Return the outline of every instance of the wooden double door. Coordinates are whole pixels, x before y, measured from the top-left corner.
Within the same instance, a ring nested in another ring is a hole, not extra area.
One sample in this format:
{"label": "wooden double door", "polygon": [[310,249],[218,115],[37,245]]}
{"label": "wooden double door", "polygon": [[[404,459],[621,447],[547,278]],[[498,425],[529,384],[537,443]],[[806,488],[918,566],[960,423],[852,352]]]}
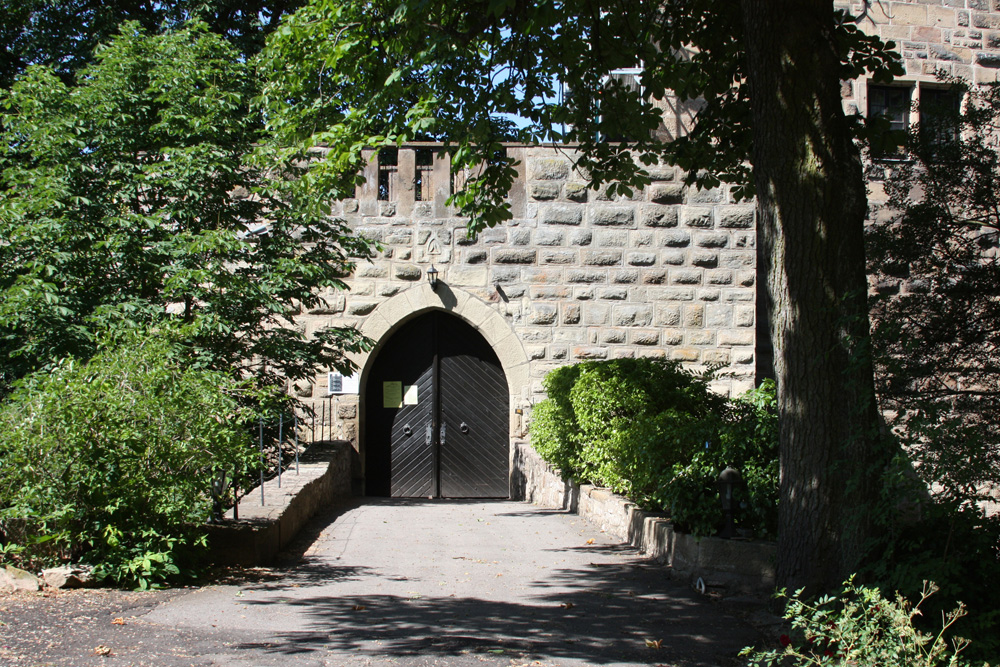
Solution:
{"label": "wooden double door", "polygon": [[436,310],[413,319],[394,333],[377,355],[364,391],[366,491],[367,495],[402,497],[503,498],[509,497],[509,397],[506,379],[496,354],[480,333],[458,318]]}

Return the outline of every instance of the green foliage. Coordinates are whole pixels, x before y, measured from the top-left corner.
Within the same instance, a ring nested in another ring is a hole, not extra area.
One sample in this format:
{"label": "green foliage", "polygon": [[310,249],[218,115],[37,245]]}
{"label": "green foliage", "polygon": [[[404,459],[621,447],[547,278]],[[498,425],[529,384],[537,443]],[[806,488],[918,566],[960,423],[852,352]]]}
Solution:
{"label": "green foliage", "polygon": [[805,597],[801,589],[789,596],[783,589],[777,596],[787,600],[784,616],[791,624],[794,635],[781,637],[782,649],[759,651],[748,648],[742,652],[752,666],[806,667],[810,666],[849,667],[859,665],[877,665],[881,667],[934,667],[940,665],[958,667],[969,664],[958,657],[968,644],[959,638],[950,647],[945,635],[966,613],[962,605],[938,618],[942,620],[935,633],[927,634],[920,631],[913,622],[924,613],[923,604],[938,590],[934,584],[925,583],[916,604],[911,604],[901,594],[887,600],[877,588],[858,586],[851,577],[844,585],[843,592],[839,597],[825,596],[813,601]]}
{"label": "green foliage", "polygon": [[742,481],[733,491],[733,517],[736,528],[745,535],[773,539],[777,537],[777,511],[779,488],[778,426],[775,384],[770,380],[765,380],[759,388],[750,391],[727,404],[718,427],[718,438],[703,448],[688,449],[688,455],[673,465],[669,483],[663,484],[656,504],[670,508],[672,521],[680,530],[697,535],[710,535],[717,529],[723,518],[719,497],[718,476],[727,466],[739,471]]}
{"label": "green foliage", "polygon": [[960,602],[969,610],[969,617],[962,622],[961,633],[973,641],[965,654],[970,658],[1000,662],[1000,639],[995,631],[1000,619],[1000,515],[988,516],[976,499],[981,492],[978,488],[963,498],[940,486],[929,487],[920,472],[924,453],[955,446],[945,437],[926,441],[921,451],[900,454],[895,466],[886,473],[882,507],[879,520],[883,532],[873,543],[862,574],[869,580],[886,590],[897,590],[910,596],[919,591],[924,580],[933,578],[941,592],[924,606],[926,615],[916,622],[925,631],[934,618]]}
{"label": "green foliage", "polygon": [[185,322],[198,366],[266,377],[275,382],[302,377],[320,365],[350,369],[344,352],[363,349],[361,337],[352,330],[330,329],[310,338],[293,326],[295,309],[315,307],[326,293],[345,287],[340,279],[352,269],[351,258],[368,254],[369,245],[353,236],[343,221],[331,219],[323,199],[304,193],[294,168],[252,159],[263,125],[247,103],[259,88],[254,70],[221,38],[197,23],[157,36],[146,36],[136,24],[125,24],[116,38],[97,52],[95,64],[80,73],[75,87],[67,87],[51,70],[32,66],[0,100],[0,266],[0,397],[15,380],[66,357],[85,359],[95,351],[97,337],[135,326],[173,320]]}
{"label": "green foliage", "polygon": [[570,393],[579,376],[584,364],[573,364],[559,367],[548,372],[542,383],[548,397],[534,407],[530,427],[532,445],[541,456],[568,477],[578,477],[581,471],[579,430],[570,397]]}
{"label": "green foliage", "polygon": [[111,39],[123,22],[134,21],[150,32],[177,26],[185,20],[197,18],[206,22],[212,31],[224,37],[246,58],[259,52],[266,35],[276,27],[281,16],[303,4],[298,0],[253,0],[236,4],[223,0],[174,0],[170,2],[137,2],[130,0],[0,0],[0,13],[4,18],[0,27],[0,87],[8,87],[16,75],[29,65],[38,64],[53,66],[64,81],[69,82],[75,73],[93,61],[93,51],[98,44]]}
{"label": "green foliage", "polygon": [[925,616],[917,620],[917,625],[924,629],[949,608],[960,601],[969,612],[960,629],[961,635],[972,640],[966,656],[996,663],[1000,658],[1000,639],[995,631],[1000,621],[1000,516],[987,517],[979,506],[953,507],[930,497],[919,505],[919,520],[898,519],[887,527],[885,538],[871,559],[864,575],[885,589],[902,591],[909,596],[920,590],[923,580],[934,576],[941,593],[925,605]]}
{"label": "green foliage", "polygon": [[711,415],[723,404],[719,398],[708,391],[706,379],[683,369],[679,363],[652,359],[621,359],[583,364],[570,393],[580,444],[580,474],[584,478],[623,494],[646,506],[655,501],[658,488],[669,475],[669,470],[693,445],[713,439],[716,429]]}
{"label": "green foliage", "polygon": [[740,470],[745,484],[736,490],[736,525],[746,532],[762,537],[775,537],[777,520],[778,470],[777,414],[774,383],[770,382],[734,401],[728,402],[708,390],[707,378],[687,372],[679,364],[652,359],[623,359],[564,366],[551,371],[544,380],[547,398],[535,406],[531,427],[532,444],[543,458],[569,476],[613,489],[648,509],[667,510],[680,529],[699,535],[714,534],[722,519],[717,480],[721,471],[729,465]]}
{"label": "green foliage", "polygon": [[68,360],[51,372],[27,376],[0,409],[0,538],[15,560],[35,569],[41,566],[80,560],[94,564],[96,575],[122,586],[148,587],[171,578],[191,566],[194,553],[204,545],[203,527],[211,511],[211,483],[221,469],[247,469],[253,458],[245,423],[251,416],[240,399],[250,390],[222,372],[182,367],[176,358],[176,333],[162,330],[128,335],[116,346],[102,349],[87,364]]}
{"label": "green foliage", "polygon": [[[579,151],[578,165],[595,188],[609,182],[608,194],[626,194],[651,182],[644,168],[661,162],[681,166],[689,182],[712,188],[722,181],[734,183],[736,197],[752,195],[748,162],[751,151],[751,115],[740,7],[701,0],[667,3],[656,0],[632,0],[628,2],[430,3],[419,1],[313,0],[289,17],[271,37],[262,56],[269,83],[260,97],[277,145],[294,155],[306,156],[313,145],[329,146],[331,160],[316,167],[317,177],[343,193],[352,191],[362,164],[361,149],[424,139],[442,139],[448,142],[454,170],[472,169],[475,176],[453,198],[474,231],[508,220],[512,214],[503,200],[515,175],[514,162],[503,150],[503,141],[572,143]],[[846,20],[837,23],[836,44],[844,64],[839,78],[852,79],[867,71],[883,77],[902,70],[892,49]],[[662,127],[665,107],[683,108],[698,119],[681,137]],[[609,75],[614,69],[638,67],[643,94]],[[505,119],[523,118],[523,127],[515,129]],[[565,81],[572,94],[562,94]]]}

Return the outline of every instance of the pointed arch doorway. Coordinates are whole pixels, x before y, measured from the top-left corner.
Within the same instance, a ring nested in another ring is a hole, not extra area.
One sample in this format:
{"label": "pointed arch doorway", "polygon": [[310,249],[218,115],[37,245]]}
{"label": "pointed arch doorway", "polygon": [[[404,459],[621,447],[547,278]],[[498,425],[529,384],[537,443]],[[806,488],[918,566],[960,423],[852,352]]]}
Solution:
{"label": "pointed arch doorway", "polygon": [[501,498],[509,497],[508,385],[502,366],[488,342],[473,327],[458,318],[441,311],[430,311],[408,322],[391,335],[377,355],[367,380],[364,399],[366,432],[365,436],[366,494],[397,497]]}

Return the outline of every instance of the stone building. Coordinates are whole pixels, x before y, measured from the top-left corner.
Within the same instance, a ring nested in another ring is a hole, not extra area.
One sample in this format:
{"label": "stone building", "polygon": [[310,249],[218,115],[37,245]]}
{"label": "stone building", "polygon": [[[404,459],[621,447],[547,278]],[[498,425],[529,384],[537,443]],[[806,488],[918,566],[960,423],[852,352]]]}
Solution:
{"label": "stone building", "polygon": [[[297,395],[317,409],[317,436],[350,440],[357,454],[353,470],[357,492],[415,496],[507,496],[516,443],[524,441],[532,404],[543,398],[542,379],[553,367],[585,360],[653,356],[680,361],[695,369],[718,367],[712,387],[724,395],[736,395],[754,386],[757,379],[757,266],[753,205],[734,202],[726,187],[705,191],[683,187],[681,173],[673,167],[652,170],[653,185],[627,199],[587,189],[569,150],[543,146],[508,146],[507,151],[521,163],[509,198],[514,219],[473,239],[446,200],[455,187],[447,161],[429,143],[371,155],[364,187],[333,209],[359,233],[380,243],[382,250],[347,279],[351,291],[330,293],[327,306],[301,314],[300,323],[309,331],[328,326],[355,326],[375,343],[371,352],[354,359],[361,370],[356,377],[322,376],[295,386]],[[948,91],[938,72],[978,82],[995,80],[1000,64],[1000,14],[985,0],[935,0],[842,5],[863,18],[860,28],[895,41],[905,60],[906,76],[887,87],[861,80],[844,84],[844,100],[849,111],[886,114],[905,126],[917,120],[910,104]],[[876,182],[871,190],[875,210],[882,197]],[[666,125],[682,126],[685,119],[675,116]]]}

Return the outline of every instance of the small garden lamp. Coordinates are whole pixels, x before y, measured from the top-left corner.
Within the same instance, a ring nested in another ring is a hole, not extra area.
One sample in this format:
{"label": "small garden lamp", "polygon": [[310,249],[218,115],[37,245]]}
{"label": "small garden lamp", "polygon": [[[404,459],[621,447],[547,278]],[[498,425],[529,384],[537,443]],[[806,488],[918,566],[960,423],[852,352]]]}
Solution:
{"label": "small garden lamp", "polygon": [[720,474],[718,478],[718,484],[722,509],[724,517],[724,522],[722,527],[717,536],[728,540],[736,535],[733,512],[734,507],[734,491],[741,481],[741,475],[737,470],[731,467],[727,466]]}
{"label": "small garden lamp", "polygon": [[438,278],[439,271],[433,265],[426,271],[427,278],[432,290],[436,289]]}

